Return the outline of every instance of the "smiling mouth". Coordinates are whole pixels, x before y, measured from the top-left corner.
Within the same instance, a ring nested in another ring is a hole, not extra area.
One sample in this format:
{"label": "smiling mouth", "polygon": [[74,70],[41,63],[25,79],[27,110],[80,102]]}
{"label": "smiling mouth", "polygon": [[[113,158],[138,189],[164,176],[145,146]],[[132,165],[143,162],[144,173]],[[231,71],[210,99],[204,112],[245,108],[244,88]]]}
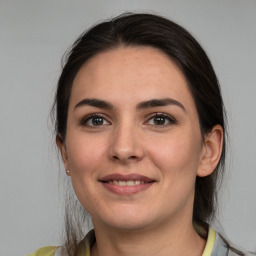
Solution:
{"label": "smiling mouth", "polygon": [[113,184],[119,186],[133,186],[149,183],[153,182],[155,181],[147,182],[143,180],[130,180],[126,181],[122,180],[111,180],[109,181],[102,181],[102,182],[110,184]]}
{"label": "smiling mouth", "polygon": [[136,174],[123,175],[119,174],[112,174],[104,177],[99,180],[103,185],[106,188],[110,191],[116,194],[123,195],[129,195],[134,194],[147,189],[157,181],[145,176]]}

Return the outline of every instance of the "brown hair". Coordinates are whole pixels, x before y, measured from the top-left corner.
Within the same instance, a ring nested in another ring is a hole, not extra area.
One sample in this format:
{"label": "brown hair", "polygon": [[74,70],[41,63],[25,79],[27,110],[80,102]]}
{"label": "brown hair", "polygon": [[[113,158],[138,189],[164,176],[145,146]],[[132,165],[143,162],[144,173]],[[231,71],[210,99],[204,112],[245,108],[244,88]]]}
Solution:
{"label": "brown hair", "polygon": [[[98,53],[112,49],[121,45],[128,46],[151,46],[159,49],[167,55],[180,68],[186,79],[197,108],[202,136],[210,132],[214,125],[218,124],[222,126],[225,134],[225,113],[219,84],[216,75],[210,62],[205,52],[199,44],[191,34],[179,25],[165,18],[150,14],[124,14],[113,19],[101,23],[93,27],[81,35],[75,42],[66,57],[62,72],[59,81],[55,99],[56,115],[56,135],[65,140],[69,100],[73,81],[77,73],[83,64]],[[210,175],[206,177],[197,177],[195,187],[195,194],[193,216],[193,220],[199,222],[208,222],[214,217],[216,209],[217,193],[217,182],[222,180],[222,176],[225,158],[225,151],[226,141],[224,135],[223,149],[219,163],[214,172]],[[74,224],[70,222],[69,216],[66,220],[67,226],[67,236],[66,245],[70,255],[76,255],[78,239]],[[69,206],[67,211],[71,210]]]}

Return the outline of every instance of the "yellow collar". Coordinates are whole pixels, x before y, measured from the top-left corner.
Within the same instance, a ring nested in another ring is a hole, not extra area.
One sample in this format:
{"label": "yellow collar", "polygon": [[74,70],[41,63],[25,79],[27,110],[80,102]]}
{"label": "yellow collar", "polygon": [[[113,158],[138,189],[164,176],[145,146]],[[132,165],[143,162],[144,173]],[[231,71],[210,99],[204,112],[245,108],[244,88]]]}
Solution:
{"label": "yellow collar", "polygon": [[215,241],[215,231],[209,227],[208,234],[207,242],[204,250],[202,256],[210,256],[213,250],[214,245]]}

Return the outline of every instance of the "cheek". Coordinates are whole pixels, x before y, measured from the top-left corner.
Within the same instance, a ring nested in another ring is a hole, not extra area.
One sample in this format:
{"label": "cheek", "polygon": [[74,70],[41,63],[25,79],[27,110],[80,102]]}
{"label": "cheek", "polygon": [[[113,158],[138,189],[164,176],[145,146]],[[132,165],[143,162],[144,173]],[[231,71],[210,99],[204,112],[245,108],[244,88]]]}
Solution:
{"label": "cheek", "polygon": [[185,136],[186,133],[179,133],[168,137],[163,138],[159,138],[151,143],[151,147],[148,146],[149,153],[151,157],[160,170],[165,174],[180,175],[184,175],[190,173],[194,175],[196,173],[199,163],[201,149],[200,138],[197,136]]}
{"label": "cheek", "polygon": [[70,170],[81,178],[81,176],[86,176],[92,173],[96,170],[98,165],[102,162],[103,155],[105,155],[106,149],[107,144],[105,139],[98,137],[80,135],[77,132],[74,136],[70,136],[67,140],[67,147],[68,163]]}
{"label": "cheek", "polygon": [[176,209],[178,211],[182,209],[188,204],[191,210],[193,202],[196,173],[199,164],[200,146],[200,140],[195,140],[183,135],[179,137],[177,133],[177,136],[171,136],[164,140],[159,139],[153,142],[151,148],[148,147],[151,161],[153,161],[153,165],[159,170],[161,184],[162,184],[161,190],[159,203],[165,210],[168,215],[171,209]]}
{"label": "cheek", "polygon": [[73,188],[79,200],[85,209],[91,213],[90,210],[91,209],[97,208],[98,193],[96,185],[98,176],[101,169],[101,166],[104,160],[104,156],[106,151],[106,140],[102,139],[96,139],[92,136],[88,136],[80,135],[76,132],[76,134],[72,136],[67,137],[66,144],[67,144],[68,164],[71,171],[71,177]]}

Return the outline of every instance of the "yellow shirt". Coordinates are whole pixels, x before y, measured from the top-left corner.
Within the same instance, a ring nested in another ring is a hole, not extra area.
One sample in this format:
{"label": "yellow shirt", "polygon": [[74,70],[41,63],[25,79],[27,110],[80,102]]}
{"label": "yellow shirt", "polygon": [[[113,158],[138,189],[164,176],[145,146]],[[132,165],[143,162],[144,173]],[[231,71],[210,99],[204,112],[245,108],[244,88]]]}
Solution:
{"label": "yellow shirt", "polygon": [[[202,256],[211,256],[211,252],[212,253],[215,241],[215,231],[210,228],[209,227],[207,242],[203,253]],[[39,249],[35,252],[27,256],[55,256],[56,250],[57,252],[58,247],[50,246],[46,247],[44,247]],[[85,248],[86,248],[85,254],[82,256],[90,256],[90,249],[92,245],[91,241],[94,241],[95,240],[91,237],[95,235],[94,234],[93,232],[90,232],[87,236],[85,240],[86,244]]]}
{"label": "yellow shirt", "polygon": [[54,256],[56,251],[58,247],[54,246],[46,246],[48,247],[43,247],[39,249],[33,253],[27,256]]}

